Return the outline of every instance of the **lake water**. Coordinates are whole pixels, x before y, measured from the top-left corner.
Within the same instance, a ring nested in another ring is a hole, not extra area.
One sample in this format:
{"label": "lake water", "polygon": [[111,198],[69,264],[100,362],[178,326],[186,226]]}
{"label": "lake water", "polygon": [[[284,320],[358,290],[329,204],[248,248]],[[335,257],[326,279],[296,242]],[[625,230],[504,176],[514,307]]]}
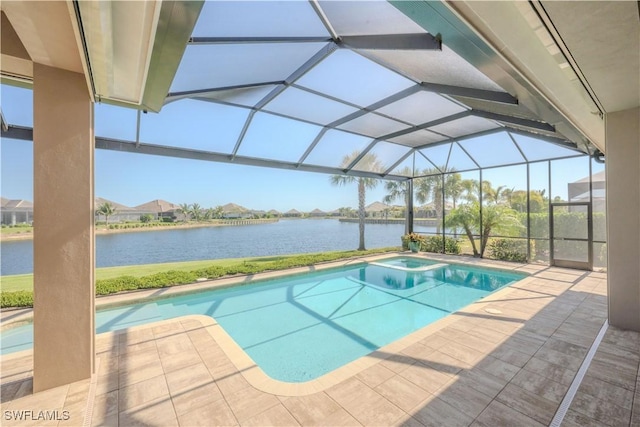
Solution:
{"label": "lake water", "polygon": [[[336,219],[309,219],[305,220],[283,220],[273,223],[250,225],[180,229],[122,233],[96,236],[96,267],[104,267],[198,260],[230,258],[276,255],[342,250],[355,250],[358,245],[358,223],[342,223]],[[23,241],[7,241],[0,244],[1,262],[0,266],[2,275],[33,273],[33,248],[32,239]],[[366,224],[365,241],[367,249],[392,246],[400,246],[400,237],[404,232],[404,224]],[[415,231],[435,231],[426,227],[415,227]]]}

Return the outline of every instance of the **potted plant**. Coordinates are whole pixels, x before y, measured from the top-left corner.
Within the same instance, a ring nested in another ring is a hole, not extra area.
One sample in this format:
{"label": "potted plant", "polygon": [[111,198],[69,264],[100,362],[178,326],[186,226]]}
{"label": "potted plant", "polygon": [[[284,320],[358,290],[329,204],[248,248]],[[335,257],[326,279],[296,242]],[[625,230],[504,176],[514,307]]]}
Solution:
{"label": "potted plant", "polygon": [[415,253],[419,252],[422,245],[425,241],[425,237],[419,234],[415,233],[410,233],[403,236],[402,237],[403,242],[407,242],[408,249]]}

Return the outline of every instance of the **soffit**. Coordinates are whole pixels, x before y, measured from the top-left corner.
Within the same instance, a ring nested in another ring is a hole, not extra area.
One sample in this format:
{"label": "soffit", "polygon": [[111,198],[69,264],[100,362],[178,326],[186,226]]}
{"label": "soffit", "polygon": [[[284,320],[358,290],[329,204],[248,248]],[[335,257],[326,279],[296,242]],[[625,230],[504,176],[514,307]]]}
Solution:
{"label": "soffit", "polygon": [[578,2],[542,1],[543,6],[596,96],[607,113],[640,106],[640,14],[638,2],[628,1],[582,1]]}
{"label": "soffit", "polygon": [[41,64],[74,72],[83,73],[83,68],[67,2],[63,1],[2,1],[1,6],[2,10],[6,15],[32,61]]}

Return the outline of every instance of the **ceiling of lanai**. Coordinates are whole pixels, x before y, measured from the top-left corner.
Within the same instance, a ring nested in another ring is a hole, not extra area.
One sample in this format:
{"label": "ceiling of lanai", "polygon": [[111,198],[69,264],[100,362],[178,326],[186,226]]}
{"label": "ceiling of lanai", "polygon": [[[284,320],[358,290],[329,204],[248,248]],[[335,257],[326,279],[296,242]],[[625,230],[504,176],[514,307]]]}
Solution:
{"label": "ceiling of lanai", "polygon": [[[2,81],[30,85],[32,61],[84,73],[96,102],[96,123],[111,104],[130,108],[122,125],[132,127],[130,139],[97,134],[97,148],[282,168],[403,179],[427,168],[464,170],[574,155],[578,151],[605,149],[602,114],[637,103],[638,90],[628,87],[638,69],[637,29],[638,17],[636,2],[552,2],[355,2],[317,1],[191,2],[176,1],[149,2],[2,2]],[[13,128],[3,135],[28,138],[28,130]],[[594,43],[592,31],[599,31],[610,48]],[[375,154],[381,163],[372,169],[365,154]],[[345,165],[342,158],[353,152],[361,153]],[[2,104],[9,125],[11,105]],[[151,127],[167,130],[152,133]]]}

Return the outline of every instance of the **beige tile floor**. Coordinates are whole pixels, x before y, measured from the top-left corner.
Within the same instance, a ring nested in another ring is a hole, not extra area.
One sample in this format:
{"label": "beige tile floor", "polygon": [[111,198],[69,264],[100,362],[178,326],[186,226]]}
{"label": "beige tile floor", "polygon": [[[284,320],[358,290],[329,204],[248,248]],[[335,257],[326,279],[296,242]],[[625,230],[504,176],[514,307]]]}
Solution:
{"label": "beige tile floor", "polygon": [[[97,337],[98,371],[95,378],[33,395],[31,389],[32,357],[2,358],[2,425],[96,425],[117,426],[311,425],[508,426],[536,426],[550,423],[606,317],[606,278],[605,274],[535,266],[517,266],[534,275],[471,306],[393,346],[383,348],[353,367],[352,373],[335,381],[328,377],[307,388],[285,388],[254,375],[240,363],[229,358],[227,344],[219,345],[209,325],[197,318],[184,318]],[[572,426],[599,425],[640,425],[640,402],[638,368],[640,361],[640,334],[609,328],[569,409],[563,425]],[[43,411],[65,419],[18,421],[8,418],[22,410]],[[501,265],[484,261],[473,261],[483,264]]]}

